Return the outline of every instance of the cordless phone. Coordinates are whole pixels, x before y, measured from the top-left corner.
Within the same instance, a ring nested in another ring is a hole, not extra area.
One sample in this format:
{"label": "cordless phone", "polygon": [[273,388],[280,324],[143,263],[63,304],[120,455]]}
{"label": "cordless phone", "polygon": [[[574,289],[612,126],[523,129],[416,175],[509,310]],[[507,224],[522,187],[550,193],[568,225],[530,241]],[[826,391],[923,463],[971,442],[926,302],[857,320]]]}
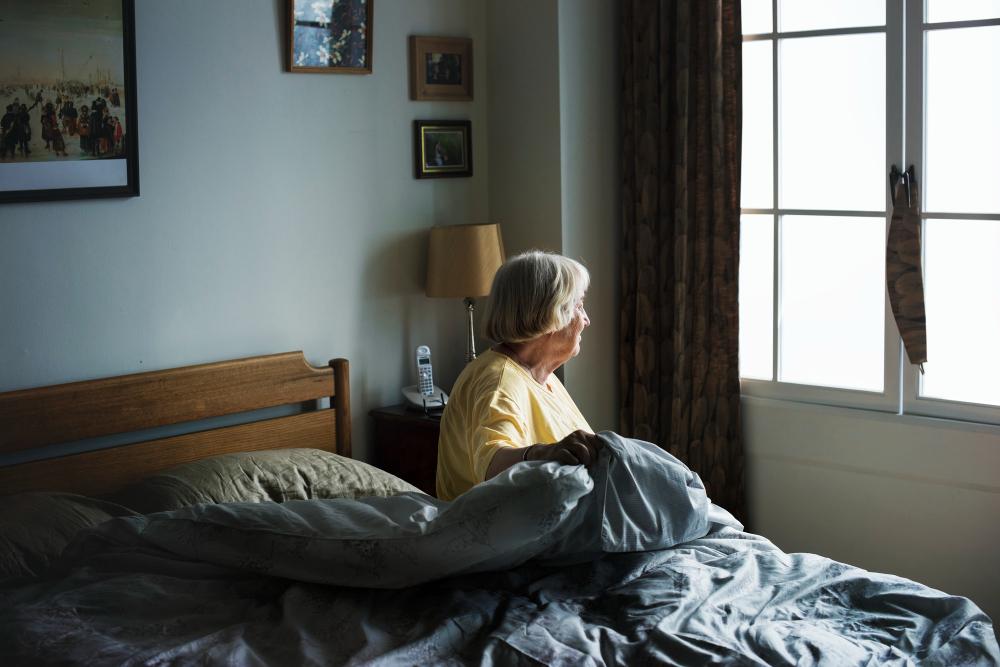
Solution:
{"label": "cordless phone", "polygon": [[448,400],[447,394],[434,384],[430,348],[425,345],[419,345],[415,351],[415,358],[418,384],[409,386],[403,387],[402,392],[409,408],[416,410],[421,410],[425,413],[432,416],[439,416]]}
{"label": "cordless phone", "polygon": [[418,383],[418,389],[422,396],[431,396],[434,394],[433,375],[430,348],[424,344],[416,348],[416,360]]}

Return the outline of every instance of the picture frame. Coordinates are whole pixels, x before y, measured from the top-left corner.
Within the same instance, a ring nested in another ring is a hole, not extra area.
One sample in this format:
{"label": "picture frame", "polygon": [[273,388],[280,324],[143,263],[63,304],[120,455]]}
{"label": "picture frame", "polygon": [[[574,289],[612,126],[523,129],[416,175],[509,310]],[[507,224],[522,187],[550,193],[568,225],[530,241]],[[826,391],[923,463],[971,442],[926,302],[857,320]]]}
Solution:
{"label": "picture frame", "polygon": [[471,122],[467,120],[414,120],[413,125],[415,178],[420,179],[458,177],[469,177],[473,174],[472,158]]}
{"label": "picture frame", "polygon": [[288,35],[287,70],[294,73],[363,74],[372,74],[373,20],[373,0],[287,0]]}
{"label": "picture frame", "polygon": [[4,55],[0,60],[0,203],[49,201],[112,197],[139,196],[134,0],[92,0],[86,4],[59,0],[6,0],[0,34]]}
{"label": "picture frame", "polygon": [[410,70],[409,74],[410,92],[410,99],[420,101],[468,101],[473,99],[473,47],[471,39],[464,38],[409,36],[409,50]]}

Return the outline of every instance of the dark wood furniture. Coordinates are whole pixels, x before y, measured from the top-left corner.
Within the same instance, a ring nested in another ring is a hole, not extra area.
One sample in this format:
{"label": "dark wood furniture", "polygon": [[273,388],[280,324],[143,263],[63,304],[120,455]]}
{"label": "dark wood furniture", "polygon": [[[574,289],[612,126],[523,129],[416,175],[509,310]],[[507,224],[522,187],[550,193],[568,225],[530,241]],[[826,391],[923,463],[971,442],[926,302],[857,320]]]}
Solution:
{"label": "dark wood furniture", "polygon": [[436,496],[435,486],[440,419],[428,416],[421,412],[412,411],[401,405],[373,409],[369,414],[374,421],[374,446],[373,461],[374,465],[407,481],[432,496]]}
{"label": "dark wood furniture", "polygon": [[[321,448],[347,457],[351,455],[349,365],[346,359],[332,359],[327,367],[312,367],[301,352],[290,352],[0,393],[0,453],[12,453],[91,438],[128,433],[135,436],[128,444],[0,467],[0,494],[28,491],[63,491],[95,496],[109,494],[142,477],[173,466],[220,454],[282,448]],[[301,405],[298,413],[229,426],[196,430],[187,434],[151,439],[143,430],[285,405]],[[329,398],[329,407],[320,409],[320,399]]]}

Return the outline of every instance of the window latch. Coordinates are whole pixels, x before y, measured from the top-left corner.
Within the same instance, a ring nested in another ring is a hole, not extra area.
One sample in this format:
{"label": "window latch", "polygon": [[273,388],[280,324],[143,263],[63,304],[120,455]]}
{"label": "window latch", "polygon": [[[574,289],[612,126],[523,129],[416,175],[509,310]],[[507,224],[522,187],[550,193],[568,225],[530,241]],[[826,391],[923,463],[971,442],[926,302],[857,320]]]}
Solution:
{"label": "window latch", "polygon": [[915,173],[914,166],[910,165],[906,170],[901,172],[895,164],[893,164],[889,174],[889,180],[890,198],[895,206],[896,188],[897,184],[902,180],[906,190],[907,204],[908,207],[912,206],[911,189],[911,184],[915,182]]}

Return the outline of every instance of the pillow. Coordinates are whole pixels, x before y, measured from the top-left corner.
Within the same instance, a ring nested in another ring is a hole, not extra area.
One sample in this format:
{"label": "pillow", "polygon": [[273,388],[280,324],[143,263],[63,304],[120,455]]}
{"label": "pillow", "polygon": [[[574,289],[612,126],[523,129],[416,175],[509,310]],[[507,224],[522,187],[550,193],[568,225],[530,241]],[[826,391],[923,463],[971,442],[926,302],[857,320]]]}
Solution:
{"label": "pillow", "polygon": [[593,468],[538,461],[518,463],[448,502],[418,492],[382,497],[255,504],[239,503],[207,504],[110,522],[80,537],[66,552],[76,565],[127,567],[131,561],[142,567],[156,561],[168,573],[179,562],[187,569],[197,562],[297,580],[341,586],[400,588],[450,576],[506,569],[536,557],[549,566],[587,561],[606,553],[657,550],[704,536],[709,530],[711,504],[699,477],[674,457],[654,445],[605,432],[600,434],[605,446]]}
{"label": "pillow", "polygon": [[39,576],[60,554],[64,548],[79,531],[92,527],[118,516],[137,515],[132,510],[113,503],[75,494],[61,493],[32,492],[0,496],[0,578],[21,578]]}
{"label": "pillow", "polygon": [[150,513],[209,503],[256,502],[298,500],[317,498],[354,498],[372,496],[390,496],[419,489],[392,475],[368,464],[318,449],[283,449],[221,455],[170,468],[139,481],[114,496],[113,500],[143,513]]}
{"label": "pillow", "polygon": [[449,576],[506,569],[524,562],[551,545],[579,502],[594,486],[584,466],[563,466],[554,462],[529,462],[515,465],[488,481],[477,485],[448,503],[422,493],[355,499],[334,499],[255,504],[236,503],[203,505],[110,522],[84,535],[66,550],[71,564],[122,571],[133,566],[145,568],[156,562],[158,573],[170,573],[180,566],[191,577],[199,562],[301,581],[353,587],[402,588]]}

